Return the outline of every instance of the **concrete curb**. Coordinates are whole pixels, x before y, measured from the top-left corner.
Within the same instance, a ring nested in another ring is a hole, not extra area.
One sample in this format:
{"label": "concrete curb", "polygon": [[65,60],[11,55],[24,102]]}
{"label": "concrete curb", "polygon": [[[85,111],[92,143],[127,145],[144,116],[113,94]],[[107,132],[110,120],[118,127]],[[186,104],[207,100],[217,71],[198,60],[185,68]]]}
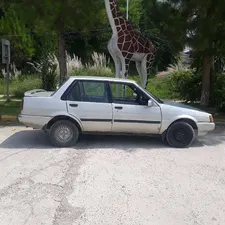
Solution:
{"label": "concrete curb", "polygon": [[0,115],[0,121],[18,121],[18,116],[6,115]]}

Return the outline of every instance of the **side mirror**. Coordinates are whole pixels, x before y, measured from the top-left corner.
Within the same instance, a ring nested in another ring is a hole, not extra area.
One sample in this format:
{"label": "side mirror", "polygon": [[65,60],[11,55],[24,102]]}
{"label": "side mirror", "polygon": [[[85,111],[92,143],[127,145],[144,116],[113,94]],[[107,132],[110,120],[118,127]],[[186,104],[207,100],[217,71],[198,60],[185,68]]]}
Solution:
{"label": "side mirror", "polygon": [[148,107],[152,107],[154,104],[154,103],[151,99],[149,100],[148,101]]}

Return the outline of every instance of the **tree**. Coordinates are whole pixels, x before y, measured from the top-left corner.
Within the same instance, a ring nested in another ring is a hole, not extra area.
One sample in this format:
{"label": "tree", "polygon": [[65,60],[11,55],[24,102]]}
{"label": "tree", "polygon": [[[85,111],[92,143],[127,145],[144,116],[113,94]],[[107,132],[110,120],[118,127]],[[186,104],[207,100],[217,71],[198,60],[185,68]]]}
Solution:
{"label": "tree", "polygon": [[180,10],[182,16],[186,21],[185,28],[186,26],[186,37],[187,35],[186,43],[193,48],[197,56],[201,56],[199,59],[201,63],[202,77],[201,105],[208,106],[210,97],[210,81],[213,69],[214,69],[214,58],[219,54],[220,50],[221,43],[224,43],[224,26],[225,12],[224,14],[225,2],[222,0],[204,0],[204,2],[199,0],[168,0],[172,7]]}
{"label": "tree", "polygon": [[17,66],[21,65],[24,61],[32,59],[31,58],[35,52],[34,46],[34,42],[30,33],[29,29],[25,26],[24,21],[22,21],[17,12],[13,6],[8,6],[10,7],[6,10],[8,11],[3,10],[4,14],[5,15],[1,17],[0,22],[0,34],[1,38],[3,38],[8,39],[11,43],[11,55],[12,61],[14,61]]}
{"label": "tree", "polygon": [[[128,19],[129,21],[134,27],[139,28],[140,19],[142,14],[142,8],[141,1],[139,0],[129,0],[129,11],[128,9],[129,14],[127,15],[129,15]],[[118,4],[122,13],[123,13],[125,18],[126,18],[127,2],[127,0],[120,0],[122,1],[118,1]]]}
{"label": "tree", "polygon": [[165,1],[149,0],[141,0],[142,13],[140,19],[140,28],[142,31],[142,33],[146,33],[147,37],[149,37],[157,47],[156,64],[158,67],[159,71],[164,70],[167,68],[169,64],[175,63],[176,59],[176,55],[184,48],[185,44],[185,26],[184,28],[185,21],[182,17],[180,10],[172,7],[170,3]]}
{"label": "tree", "polygon": [[67,75],[66,58],[66,35],[70,32],[78,31],[84,34],[88,32],[89,29],[94,27],[101,20],[101,16],[103,12],[103,6],[104,2],[100,0],[56,0],[27,0],[23,3],[19,5],[22,17],[22,14],[27,21],[27,23],[38,24],[34,28],[34,33],[40,24],[44,24],[43,28],[43,32],[46,34],[56,35],[57,39],[58,47],[57,46],[58,55],[57,53],[59,63],[60,71],[60,85],[65,81]]}

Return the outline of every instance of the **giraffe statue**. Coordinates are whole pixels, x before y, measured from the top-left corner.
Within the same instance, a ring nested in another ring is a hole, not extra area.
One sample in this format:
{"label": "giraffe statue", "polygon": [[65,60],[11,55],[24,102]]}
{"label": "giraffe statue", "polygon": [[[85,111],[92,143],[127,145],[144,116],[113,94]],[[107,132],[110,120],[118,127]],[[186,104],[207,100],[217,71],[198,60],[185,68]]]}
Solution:
{"label": "giraffe statue", "polygon": [[134,30],[132,26],[129,23],[124,17],[119,8],[117,4],[117,0],[105,0],[105,5],[108,17],[113,33],[111,38],[108,44],[108,48],[109,52],[112,57],[115,64],[116,75],[117,79],[121,75],[122,78],[127,78],[128,74],[129,66],[131,61],[135,61],[137,70],[141,80],[141,86],[145,88],[147,87],[148,77],[149,74],[156,55],[156,49],[152,42],[141,37],[140,33]]}

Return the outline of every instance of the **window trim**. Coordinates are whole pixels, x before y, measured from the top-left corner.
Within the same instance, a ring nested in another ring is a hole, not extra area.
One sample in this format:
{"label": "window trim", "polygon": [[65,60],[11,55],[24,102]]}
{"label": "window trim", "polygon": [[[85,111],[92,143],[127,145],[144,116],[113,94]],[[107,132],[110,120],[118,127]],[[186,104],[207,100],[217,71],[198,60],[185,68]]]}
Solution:
{"label": "window trim", "polygon": [[62,95],[60,99],[63,101],[68,101],[67,97],[68,99],[68,95],[71,90],[74,86],[76,84],[77,80],[74,80],[64,92]]}
{"label": "window trim", "polygon": [[[130,86],[137,88],[138,92],[147,98],[151,99],[150,98],[145,92],[143,92],[137,85],[130,83],[128,83],[121,81],[122,82],[118,81],[108,81],[108,82],[110,93],[112,103],[119,104],[124,104],[122,103],[115,103],[113,99],[112,91],[110,83],[111,85],[111,83],[118,84],[123,84],[128,86],[132,89]],[[128,105],[141,106],[147,106],[145,105],[129,104],[130,103],[126,104]]]}

